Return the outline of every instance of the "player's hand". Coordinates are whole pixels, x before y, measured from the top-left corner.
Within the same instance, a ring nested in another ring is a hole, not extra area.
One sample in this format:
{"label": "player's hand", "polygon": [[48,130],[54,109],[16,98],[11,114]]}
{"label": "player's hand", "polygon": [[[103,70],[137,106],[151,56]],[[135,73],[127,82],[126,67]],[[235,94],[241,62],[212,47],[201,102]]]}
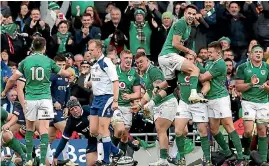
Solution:
{"label": "player's hand", "polygon": [[61,104],[59,102],[55,102],[54,105],[54,106],[56,110],[60,110],[61,108]]}
{"label": "player's hand", "polygon": [[118,108],[118,102],[114,102],[114,100],[112,104],[112,109],[115,110],[119,109]]}
{"label": "player's hand", "polygon": [[252,85],[255,85],[259,83],[259,81],[258,77],[254,74],[251,78],[251,81]]}
{"label": "player's hand", "polygon": [[264,89],[269,89],[269,86],[267,82],[265,82],[261,87],[260,85],[260,89],[266,90]]}
{"label": "player's hand", "polygon": [[122,95],[123,100],[130,100],[131,99],[130,94],[124,93]]}
{"label": "player's hand", "polygon": [[11,126],[7,123],[3,125],[2,128],[3,131],[7,131],[10,127]]}
{"label": "player's hand", "polygon": [[197,56],[195,52],[193,50],[189,49],[188,54],[190,54],[196,57]]}
{"label": "player's hand", "polygon": [[53,158],[52,166],[57,166],[57,163],[58,159],[57,158]]}
{"label": "player's hand", "polygon": [[153,112],[153,108],[155,105],[154,101],[152,100],[151,100],[146,104],[144,106],[144,110],[150,110],[148,111]]}

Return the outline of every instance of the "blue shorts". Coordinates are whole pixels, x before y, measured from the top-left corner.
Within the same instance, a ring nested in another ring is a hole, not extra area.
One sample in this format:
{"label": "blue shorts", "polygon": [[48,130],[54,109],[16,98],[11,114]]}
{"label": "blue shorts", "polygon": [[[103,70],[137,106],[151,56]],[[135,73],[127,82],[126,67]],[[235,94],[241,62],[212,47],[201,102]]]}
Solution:
{"label": "blue shorts", "polygon": [[90,115],[98,115],[100,117],[112,117],[113,115],[112,105],[113,99],[113,95],[107,94],[109,95],[96,96],[94,97],[91,108],[90,113]]}
{"label": "blue shorts", "polygon": [[50,122],[49,126],[52,127],[54,127],[54,124],[60,122],[64,121],[65,119],[63,114],[63,110],[54,110],[54,119],[51,119]]}

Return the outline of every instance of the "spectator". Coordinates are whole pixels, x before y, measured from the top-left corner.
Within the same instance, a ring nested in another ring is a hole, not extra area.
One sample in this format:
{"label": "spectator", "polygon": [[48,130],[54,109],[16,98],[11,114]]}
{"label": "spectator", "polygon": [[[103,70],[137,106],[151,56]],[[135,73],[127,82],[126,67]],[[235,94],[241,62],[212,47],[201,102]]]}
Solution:
{"label": "spectator", "polygon": [[1,53],[1,61],[3,61],[7,66],[9,61],[9,56],[7,50],[3,50]]}
{"label": "spectator", "polygon": [[172,13],[168,12],[166,12],[162,14],[162,19],[160,20],[158,20],[156,16],[156,22],[155,20],[151,20],[153,25],[151,39],[151,43],[150,47],[152,59],[156,65],[157,63],[158,65],[158,56],[161,51],[161,50],[169,32],[171,28],[173,22],[173,18]]}
{"label": "spectator", "polygon": [[91,63],[92,57],[89,53],[89,51],[86,51],[84,55],[84,60],[85,60],[90,63]]}
{"label": "spectator", "polygon": [[199,49],[201,50],[198,51],[198,57],[200,57],[204,62],[208,60],[208,52],[207,47],[203,47]]}
{"label": "spectator", "polygon": [[100,28],[93,25],[92,26],[93,21],[91,15],[87,13],[85,13],[82,17],[82,29],[78,30],[79,29],[75,29],[75,45],[76,51],[73,53],[80,54],[84,54],[87,49],[87,42],[91,39],[100,39],[101,37],[101,32]]}
{"label": "spectator", "polygon": [[8,5],[8,1],[1,1],[1,14],[4,15],[10,15],[11,14],[10,7]]}
{"label": "spectator", "polygon": [[102,33],[101,40],[103,40],[107,39],[109,35],[113,34],[116,30],[117,29],[122,31],[128,39],[129,33],[128,34],[129,28],[129,24],[125,18],[122,18],[120,9],[116,8],[112,8],[111,11],[110,16],[111,14],[111,21],[104,23],[101,29]]}
{"label": "spectator", "polygon": [[46,38],[44,39],[49,39],[50,37],[50,27],[45,21],[41,20],[40,11],[39,9],[33,9],[31,12],[31,16],[30,14],[31,19],[30,23],[26,23],[24,28],[24,32],[27,33],[32,39],[32,35],[36,32],[38,32],[42,34],[42,37]]}
{"label": "spectator", "polygon": [[8,78],[10,78],[12,74],[12,73],[10,69],[5,62],[1,61],[1,92],[3,91],[7,82]]}
{"label": "spectator", "polygon": [[[102,22],[96,9],[92,6],[88,6],[85,11],[84,13],[86,13],[90,15],[92,19],[92,25],[100,28],[102,27]],[[77,29],[81,29],[82,25],[83,26],[80,18],[78,14],[75,18],[74,23],[74,27]],[[80,11],[80,7],[77,8],[77,12],[79,15]]]}
{"label": "spectator", "polygon": [[110,2],[109,2],[106,7],[106,13],[107,13],[105,17],[104,23],[111,21],[111,14],[110,14],[112,10],[112,9],[116,7],[114,3]]}
{"label": "spectator", "polygon": [[9,62],[8,66],[9,66],[13,74],[15,73],[18,68],[18,65],[17,64],[13,62]]}
{"label": "spectator", "polygon": [[229,59],[231,59],[233,63],[233,67],[236,67],[236,62],[234,60],[234,55],[232,50],[228,49],[224,51],[223,54],[223,58],[224,60]]}
{"label": "spectator", "polygon": [[57,34],[53,35],[50,40],[49,48],[49,52],[48,54],[50,58],[54,58],[55,55],[58,54],[69,52],[72,52],[73,46],[74,43],[70,32],[68,32],[69,27],[68,22],[63,20],[58,25],[58,30]]}
{"label": "spectator", "polygon": [[110,47],[110,45],[115,47],[116,48],[117,54],[118,55],[120,54],[122,50],[126,50],[127,48],[127,42],[128,42],[126,37],[122,31],[118,30],[116,30],[113,34],[108,37],[104,42],[104,50],[106,51],[108,47],[109,45]]}
{"label": "spectator", "polygon": [[220,43],[223,51],[229,49],[230,49],[231,40],[227,37],[222,37],[218,40]]}
{"label": "spectator", "polygon": [[235,61],[237,62],[241,60],[239,59],[246,59],[245,55],[247,51],[247,49],[248,43],[253,36],[252,35],[252,28],[254,23],[257,19],[257,15],[256,10],[254,4],[250,1],[245,2],[244,6],[248,6],[247,10],[243,11],[244,15],[240,13],[240,7],[238,3],[234,1],[232,1],[229,5],[228,13],[225,8],[225,4],[221,1],[219,8],[217,12],[217,16],[221,25],[219,25],[221,33],[221,35],[224,35],[231,39],[231,48],[234,52],[235,56]]}
{"label": "spectator", "polygon": [[2,107],[8,112],[11,113],[13,113],[13,108],[15,100],[16,102],[17,96],[17,91],[15,89],[11,89],[7,94],[7,99],[5,105],[4,103]]}
{"label": "spectator", "polygon": [[19,25],[19,32],[24,32],[25,23],[26,24],[30,24],[31,19],[30,16],[29,10],[27,5],[24,4],[20,6],[20,12],[17,17],[15,21],[16,21],[17,25]]}
{"label": "spectator", "polygon": [[269,30],[268,32],[269,26],[269,5],[268,1],[258,1],[257,3],[258,19],[255,25],[255,28],[256,36],[260,43],[263,47],[265,49],[267,49],[269,46]]}
{"label": "spectator", "polygon": [[183,16],[185,9],[187,5],[185,1],[180,1],[182,2],[174,2],[173,11],[174,20],[173,21],[175,22]]}

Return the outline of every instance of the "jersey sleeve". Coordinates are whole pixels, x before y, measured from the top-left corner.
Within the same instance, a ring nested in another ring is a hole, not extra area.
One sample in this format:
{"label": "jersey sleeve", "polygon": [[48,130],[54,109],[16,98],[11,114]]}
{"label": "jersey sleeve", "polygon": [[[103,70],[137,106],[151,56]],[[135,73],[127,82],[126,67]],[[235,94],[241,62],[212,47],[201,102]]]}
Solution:
{"label": "jersey sleeve", "polygon": [[268,74],[267,79],[269,82],[269,64],[267,62],[266,64],[267,66],[266,67],[268,71]]}
{"label": "jersey sleeve", "polygon": [[212,68],[208,70],[211,75],[213,76],[213,78],[223,74],[224,72],[226,75],[226,67],[225,63],[216,63]]}
{"label": "jersey sleeve", "polygon": [[91,106],[87,105],[83,105],[85,106],[82,106],[83,114],[83,116],[89,116],[90,114],[90,110]]}
{"label": "jersey sleeve", "polygon": [[69,139],[71,137],[74,130],[72,126],[72,122],[71,117],[69,117],[66,123],[65,130],[64,128],[63,136],[65,139]]}
{"label": "jersey sleeve", "polygon": [[165,80],[164,77],[162,73],[158,68],[154,67],[151,69],[150,68],[149,75],[150,79],[152,83],[158,80],[164,81]]}
{"label": "jersey sleeve", "polygon": [[244,80],[245,78],[244,74],[245,64],[241,64],[237,69],[235,78],[237,79],[235,80]]}
{"label": "jersey sleeve", "polygon": [[114,82],[112,81],[117,81],[118,79],[118,77],[117,73],[116,68],[115,66],[109,58],[105,58],[104,61],[104,62],[107,66],[104,67],[104,69],[111,81]]}
{"label": "jersey sleeve", "polygon": [[135,72],[135,77],[134,86],[140,86],[140,78],[138,74],[136,73]]}
{"label": "jersey sleeve", "polygon": [[200,73],[203,74],[207,71],[206,70],[200,63],[198,63],[196,64],[199,69],[200,69]]}
{"label": "jersey sleeve", "polygon": [[184,22],[180,20],[181,21],[176,22],[173,28],[174,30],[174,34],[173,35],[183,36],[184,32],[185,34],[186,28],[187,28],[185,23]]}
{"label": "jersey sleeve", "polygon": [[51,68],[53,73],[57,73],[58,74],[59,73],[61,69],[55,62],[56,61],[54,61],[50,59],[51,63]]}

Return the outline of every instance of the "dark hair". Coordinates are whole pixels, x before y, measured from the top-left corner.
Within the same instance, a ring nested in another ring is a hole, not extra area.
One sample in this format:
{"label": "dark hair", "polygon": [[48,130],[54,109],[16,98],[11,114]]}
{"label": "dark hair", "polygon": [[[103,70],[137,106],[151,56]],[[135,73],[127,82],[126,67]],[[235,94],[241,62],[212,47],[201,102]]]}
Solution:
{"label": "dark hair", "polygon": [[229,48],[223,51],[224,52],[232,52],[233,55],[233,51]]}
{"label": "dark hair", "polygon": [[136,52],[135,59],[139,59],[141,57],[147,57],[145,53],[143,52],[138,52],[137,54]]}
{"label": "dark hair", "polygon": [[37,8],[33,8],[31,11],[32,14],[32,11],[37,10],[40,12],[41,11]]}
{"label": "dark hair", "polygon": [[[174,2],[173,6],[173,10],[172,14],[175,15],[177,14],[175,13],[176,7],[177,5],[181,5],[182,3],[186,3],[184,1],[182,2]],[[179,13],[178,17],[181,17],[179,16],[180,14],[180,10]]]}
{"label": "dark hair", "polygon": [[195,5],[191,4],[187,5],[187,7],[185,9],[185,11],[189,8],[193,9],[197,11],[198,11],[197,7]]}
{"label": "dark hair", "polygon": [[[121,46],[125,44],[126,44],[126,40],[123,32],[122,31],[117,29],[113,34],[111,38],[111,42],[115,43],[116,41],[120,47]],[[116,39],[115,41],[115,37],[116,35]]]}
{"label": "dark hair", "polygon": [[118,52],[117,51],[117,50],[115,46],[111,45],[109,45],[106,51],[107,51],[107,53],[114,51]]}
{"label": "dark hair", "polygon": [[92,17],[89,13],[85,13],[82,15],[82,19],[84,17],[91,17],[92,19]]}
{"label": "dark hair", "polygon": [[34,39],[32,43],[32,47],[34,51],[42,51],[46,45],[46,39],[42,37],[38,37]]}
{"label": "dark hair", "polygon": [[110,4],[111,5],[115,7],[116,6],[115,3],[111,2],[109,2],[106,6],[106,8],[108,8]]}
{"label": "dark hair", "polygon": [[206,49],[207,50],[209,48],[205,47],[201,47],[198,52],[199,54],[201,50]]}
{"label": "dark hair", "polygon": [[84,13],[86,13],[87,9],[87,8],[91,7],[93,10],[93,16],[91,16],[93,20],[93,25],[98,25],[96,26],[101,27],[102,26],[102,22],[96,9],[97,8],[95,8],[92,6],[88,6],[85,11]]}
{"label": "dark hair", "polygon": [[218,50],[221,50],[221,46],[220,42],[216,41],[211,42],[209,45],[208,43],[208,48],[214,48]]}
{"label": "dark hair", "polygon": [[144,47],[138,47],[136,50],[136,51],[140,49],[144,49],[142,50],[146,51]]}
{"label": "dark hair", "polygon": [[8,66],[12,67],[13,66],[19,67],[18,66],[18,64],[14,62],[10,61],[8,62]]}
{"label": "dark hair", "polygon": [[22,6],[26,6],[28,9],[28,13],[26,13],[25,17],[29,15],[29,11],[30,11],[28,6],[25,4],[21,4],[19,14],[18,13],[19,18],[22,18],[21,11]]}
{"label": "dark hair", "polygon": [[228,58],[223,61],[228,62],[232,62],[233,64],[233,60],[229,58]]}
{"label": "dark hair", "polygon": [[67,25],[67,29],[69,29],[69,22],[65,20],[61,20],[57,26],[57,28],[59,28],[61,24],[66,24]]}
{"label": "dark hair", "polygon": [[239,8],[240,8],[240,7],[239,3],[235,1],[231,1],[228,6],[230,9],[231,4],[235,3],[236,4],[237,4]]}
{"label": "dark hair", "polygon": [[57,54],[54,58],[55,63],[56,62],[59,62],[66,61],[66,58],[64,54]]}

